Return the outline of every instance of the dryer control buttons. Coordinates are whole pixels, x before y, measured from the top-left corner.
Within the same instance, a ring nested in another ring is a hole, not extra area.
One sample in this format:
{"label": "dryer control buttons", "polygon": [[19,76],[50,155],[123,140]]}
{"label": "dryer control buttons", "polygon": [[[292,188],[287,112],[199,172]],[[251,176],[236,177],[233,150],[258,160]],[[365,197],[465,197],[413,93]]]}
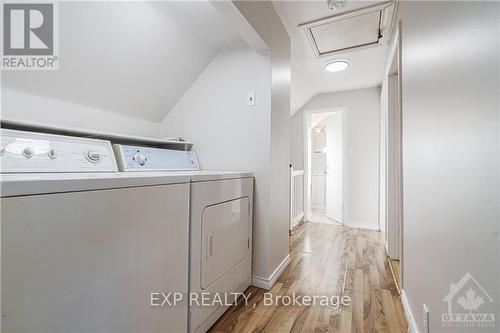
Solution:
{"label": "dryer control buttons", "polygon": [[26,158],[28,159],[34,156],[34,152],[32,148],[28,147],[27,147],[22,151],[22,155]]}
{"label": "dryer control buttons", "polygon": [[138,151],[134,154],[133,159],[134,160],[140,165],[142,166],[146,164],[147,159],[144,154]]}
{"label": "dryer control buttons", "polygon": [[101,161],[102,157],[102,156],[100,153],[93,150],[87,150],[85,154],[87,160],[93,163],[98,163]]}

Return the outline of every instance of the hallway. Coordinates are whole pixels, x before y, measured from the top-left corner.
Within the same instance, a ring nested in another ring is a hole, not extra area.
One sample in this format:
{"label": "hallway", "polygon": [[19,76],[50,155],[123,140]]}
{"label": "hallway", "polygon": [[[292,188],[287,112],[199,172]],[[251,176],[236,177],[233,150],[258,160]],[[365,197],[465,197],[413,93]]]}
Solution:
{"label": "hallway", "polygon": [[307,295],[350,296],[351,304],[336,309],[328,306],[283,305],[282,300],[270,305],[263,305],[264,290],[250,286],[246,293],[250,294],[248,306],[241,303],[228,310],[211,329],[212,332],[359,332],[389,332],[399,333],[407,331],[407,326],[400,300],[393,282],[383,246],[382,234],[378,232],[358,229],[350,229],[336,225],[313,223],[306,223],[290,237],[291,262],[270,291],[273,295],[273,299],[281,295]]}

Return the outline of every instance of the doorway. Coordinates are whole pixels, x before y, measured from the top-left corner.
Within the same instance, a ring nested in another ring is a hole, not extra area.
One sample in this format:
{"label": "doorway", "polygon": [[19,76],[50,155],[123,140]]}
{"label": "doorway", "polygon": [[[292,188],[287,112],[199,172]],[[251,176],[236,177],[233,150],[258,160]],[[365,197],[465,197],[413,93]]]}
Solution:
{"label": "doorway", "polygon": [[346,209],[347,170],[346,145],[347,132],[346,127],[346,115],[345,108],[338,108],[334,109],[321,109],[305,110],[304,115],[304,163],[306,176],[305,181],[306,219],[311,222],[345,224],[347,216]]}

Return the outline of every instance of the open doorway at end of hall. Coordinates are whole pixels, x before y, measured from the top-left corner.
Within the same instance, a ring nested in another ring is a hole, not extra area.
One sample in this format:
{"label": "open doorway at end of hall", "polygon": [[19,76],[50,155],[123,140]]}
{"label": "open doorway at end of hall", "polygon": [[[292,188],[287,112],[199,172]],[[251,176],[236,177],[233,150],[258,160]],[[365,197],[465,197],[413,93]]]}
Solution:
{"label": "open doorway at end of hall", "polygon": [[311,222],[344,224],[346,219],[346,172],[347,168],[346,147],[346,113],[344,108],[307,110],[304,114],[304,136],[305,158],[304,162],[306,175],[305,179],[306,219]]}

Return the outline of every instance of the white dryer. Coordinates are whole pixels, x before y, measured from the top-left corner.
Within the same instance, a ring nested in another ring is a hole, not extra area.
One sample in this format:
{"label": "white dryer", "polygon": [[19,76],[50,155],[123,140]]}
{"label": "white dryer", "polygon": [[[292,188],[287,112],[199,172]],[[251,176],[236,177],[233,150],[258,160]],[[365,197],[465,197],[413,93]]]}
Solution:
{"label": "white dryer", "polygon": [[[166,173],[152,173],[132,174],[118,172],[111,144],[106,141],[1,129],[0,169],[1,173],[1,325],[4,332],[186,332],[188,323],[188,282],[189,176]],[[158,292],[180,292],[186,297],[175,306],[151,307],[151,295]]]}
{"label": "white dryer", "polygon": [[253,181],[252,173],[243,172],[200,171],[195,152],[188,151],[177,151],[165,149],[133,146],[113,145],[121,171],[135,171],[170,170],[171,174],[188,175],[191,181],[190,220],[190,258],[189,287],[190,295],[189,332],[206,332],[229,307],[220,302],[231,298],[233,293],[241,293],[250,286],[251,276],[252,252]]}

